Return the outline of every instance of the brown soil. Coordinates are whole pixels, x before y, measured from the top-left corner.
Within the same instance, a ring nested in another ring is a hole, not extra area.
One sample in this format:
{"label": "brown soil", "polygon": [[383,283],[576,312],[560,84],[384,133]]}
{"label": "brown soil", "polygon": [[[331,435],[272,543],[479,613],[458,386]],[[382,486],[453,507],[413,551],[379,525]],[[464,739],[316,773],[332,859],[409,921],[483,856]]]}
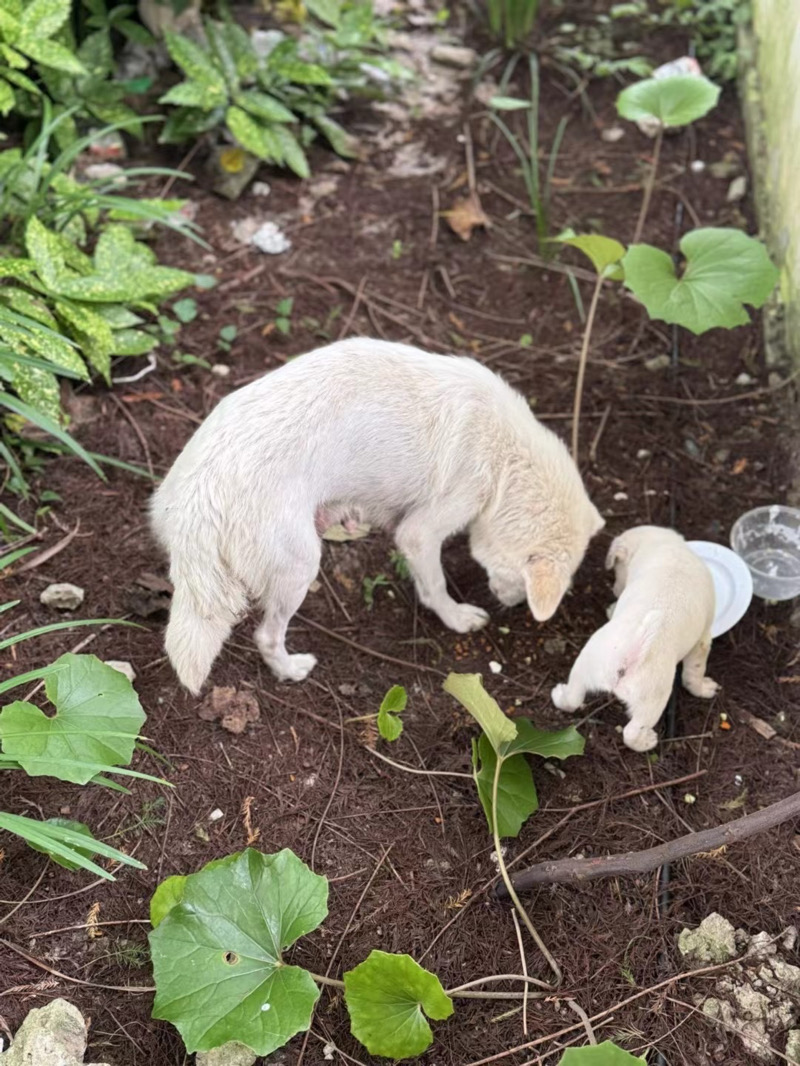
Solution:
{"label": "brown soil", "polygon": [[[677,368],[650,372],[644,361],[673,350],[671,330],[648,322],[632,301],[611,290],[603,299],[586,387],[582,432],[585,482],[608,521],[555,620],[537,627],[524,608],[502,611],[490,601],[484,576],[460,542],[446,551],[446,569],[458,594],[492,610],[487,631],[460,638],[415,604],[412,586],[394,575],[387,538],[325,547],[321,584],[290,627],[291,647],[315,652],[321,662],[308,682],[295,688],[274,682],[242,626],[214,668],[213,684],[245,688],[259,700],[262,718],[237,737],[198,717],[199,702],[181,690],[162,652],[163,614],[147,618],[144,629],[114,628],[98,633],[86,651],[135,664],[149,742],[172,761],[169,769],[141,754],[134,765],[169,778],[175,790],[137,782],[128,797],[15,774],[2,778],[0,808],[50,817],[66,810],[147,863],[148,872],[122,871],[111,885],[49,866],[31,896],[3,925],[2,936],[43,962],[42,969],[7,950],[0,964],[1,1011],[12,1031],[29,1008],[65,994],[91,1019],[89,1058],[125,1066],[179,1066],[187,1060],[176,1030],[150,1018],[151,996],[102,991],[98,985],[149,985],[145,947],[149,898],[159,880],[244,846],[242,804],[249,796],[264,851],[289,847],[331,879],[330,918],[296,950],[295,960],[322,974],[374,868],[389,849],[333,964],[334,975],[362,960],[374,946],[413,954],[451,986],[488,974],[520,971],[520,960],[509,909],[480,891],[495,872],[486,825],[470,782],[405,774],[377,761],[345,718],[372,713],[387,688],[399,682],[410,691],[406,728],[391,757],[427,769],[466,771],[474,726],[441,689],[442,671],[480,671],[502,706],[552,728],[564,723],[547,696],[603,616],[612,592],[601,564],[610,537],[636,522],[675,523],[686,536],[725,542],[732,522],[745,509],[785,497],[789,475],[780,392],[768,392],[758,325],[696,338],[681,331]],[[400,181],[385,172],[380,153],[340,175],[338,189],[292,228],[293,252],[275,259],[233,247],[228,222],[256,211],[293,211],[303,187],[286,175],[269,174],[274,193],[266,204],[249,195],[232,207],[194,185],[186,188],[214,254],[164,238],[164,256],[218,276],[218,288],[198,297],[203,314],[180,335],[180,350],[233,368],[228,380],[162,358],[156,373],[131,386],[82,391],[78,436],[91,449],[166,471],[199,420],[227,390],[342,332],[413,341],[434,350],[471,352],[515,382],[557,432],[568,435],[580,326],[568,279],[561,272],[513,262],[536,248],[532,221],[512,205],[526,196],[508,148],[478,119],[472,123],[479,191],[493,226],[464,243],[432,215],[432,188],[446,210],[464,188],[465,172],[461,122],[424,131],[429,146],[450,159],[446,174]],[[798,633],[788,625],[791,608],[755,602],[745,619],[714,646],[709,671],[724,686],[713,704],[678,694],[676,732],[651,761],[621,745],[621,708],[597,699],[584,722],[587,754],[560,767],[534,766],[541,808],[508,849],[509,859],[535,843],[535,859],[638,849],[725,821],[786,796],[797,787],[798,752],[751,731],[742,712],[765,718],[787,739],[800,742],[795,686]],[[670,905],[659,914],[657,876],[539,889],[526,900],[539,932],[564,971],[563,993],[530,1005],[529,1040],[576,1024],[568,998],[594,1014],[686,967],[675,948],[676,932],[715,909],[746,930],[777,933],[798,918],[796,827],[787,825],[726,853],[684,862],[672,871]],[[50,462],[41,481],[63,501],[38,521],[47,547],[80,521],[78,535],[57,557],[8,585],[6,598],[21,597],[13,630],[50,622],[38,593],[51,580],[70,580],[87,589],[82,616],[116,617],[142,609],[130,595],[140,573],[167,573],[147,533],[148,482],[114,471],[105,486],[74,460]],[[641,199],[635,190],[649,146],[632,127],[612,146],[548,73],[543,86],[544,142],[563,113],[571,118],[556,171],[553,229],[569,225],[630,239]],[[676,201],[685,204],[682,226],[731,222],[726,182],[687,170],[695,154],[708,162],[745,149],[735,98],[727,92],[719,109],[692,132],[666,139],[662,175],[674,191],[657,192],[645,236],[669,248],[676,236]],[[739,1044],[682,1005],[707,986],[698,980],[643,997],[606,1020],[599,1034],[620,1036],[631,1050],[657,1046],[671,1066],[749,1062]],[[422,1062],[464,1066],[524,1042],[520,1013],[505,1017],[508,1004],[462,999]],[[322,1064],[322,1037],[361,1063],[369,1056],[350,1036],[344,1006],[324,992],[303,1061]],[[42,872],[42,857],[6,837],[1,880],[4,913],[29,893]],[[41,666],[85,638],[86,630],[28,642],[3,655],[5,675]],[[600,125],[612,125],[614,87],[602,84],[590,88]],[[295,298],[290,337],[269,330],[278,299]],[[617,800],[614,796],[702,770],[689,785]],[[92,942],[80,926],[95,903],[108,927]],[[240,328],[230,356],[215,349],[218,330],[229,323]],[[365,606],[362,581],[381,572],[390,579]],[[532,946],[527,959],[531,974],[547,979],[547,965]],[[271,1061],[298,1063],[302,1037]],[[565,818],[573,806],[600,797],[608,802]],[[541,1062],[531,1050],[499,1061]],[[748,390],[733,383],[743,370],[756,380]],[[316,173],[336,169],[321,151]],[[45,966],[87,983],[70,984]]]}

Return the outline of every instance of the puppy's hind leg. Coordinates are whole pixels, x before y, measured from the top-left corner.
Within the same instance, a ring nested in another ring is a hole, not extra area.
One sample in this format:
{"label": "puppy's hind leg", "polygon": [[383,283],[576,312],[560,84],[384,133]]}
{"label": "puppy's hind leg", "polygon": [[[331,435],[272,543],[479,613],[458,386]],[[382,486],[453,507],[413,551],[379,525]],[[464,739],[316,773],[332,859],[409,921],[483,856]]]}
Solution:
{"label": "puppy's hind leg", "polygon": [[672,672],[668,679],[664,684],[659,683],[656,687],[643,691],[631,691],[627,688],[623,695],[618,690],[615,694],[626,703],[630,720],[623,729],[623,741],[629,749],[639,752],[645,752],[657,747],[658,735],[654,728],[662,716],[669,701],[672,690]]}
{"label": "puppy's hind leg", "polygon": [[488,622],[488,614],[480,607],[455,602],[447,591],[445,577],[441,563],[441,547],[444,539],[468,520],[468,516],[463,516],[463,522],[458,520],[461,516],[436,514],[426,508],[409,513],[400,523],[395,534],[395,541],[401,553],[405,556],[412,574],[420,601],[427,607],[436,613],[445,625],[456,632],[463,633],[479,629]]}
{"label": "puppy's hind leg", "polygon": [[288,654],[285,644],[288,623],[302,603],[319,569],[320,557],[320,545],[316,537],[304,540],[294,532],[292,540],[283,544],[291,544],[291,550],[281,554],[272,563],[262,597],[264,616],[254,635],[255,642],[264,660],[279,681],[300,681],[306,678],[316,664],[316,658],[310,654]]}
{"label": "puppy's hind leg", "polygon": [[558,709],[570,713],[577,711],[583,704],[588,692],[600,687],[594,677],[594,668],[596,652],[591,639],[581,651],[572,667],[567,684],[556,685],[551,692],[552,702]]}
{"label": "puppy's hind leg", "polygon": [[711,635],[707,631],[682,662],[682,683],[689,692],[696,697],[710,699],[716,694],[720,686],[714,681],[705,675],[706,666],[711,647]]}

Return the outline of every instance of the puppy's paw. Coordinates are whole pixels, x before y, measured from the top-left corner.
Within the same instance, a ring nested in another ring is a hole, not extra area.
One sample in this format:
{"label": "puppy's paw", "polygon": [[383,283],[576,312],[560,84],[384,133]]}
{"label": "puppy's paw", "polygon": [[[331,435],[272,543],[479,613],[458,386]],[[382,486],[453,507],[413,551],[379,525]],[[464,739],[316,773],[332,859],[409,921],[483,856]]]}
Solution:
{"label": "puppy's paw", "polygon": [[708,677],[704,677],[697,687],[693,694],[700,698],[709,699],[713,698],[722,687],[716,682]]}
{"label": "puppy's paw", "polygon": [[477,630],[485,626],[489,619],[488,613],[479,607],[468,604],[455,604],[442,614],[442,619],[449,628],[459,633],[465,633]]}
{"label": "puppy's paw", "polygon": [[623,731],[623,740],[626,746],[634,751],[641,752],[645,752],[651,750],[657,746],[658,742],[658,734],[651,728],[647,727],[643,728],[633,721],[630,721],[625,727]]}
{"label": "puppy's paw", "polygon": [[552,689],[551,694],[551,699],[556,708],[567,713],[571,713],[577,710],[577,706],[570,701],[567,696],[568,689],[566,684],[559,684]]}
{"label": "puppy's paw", "polygon": [[280,670],[275,670],[276,677],[282,681],[302,681],[308,676],[315,666],[317,662],[316,656],[309,654],[295,654],[287,657],[287,663],[282,666]]}

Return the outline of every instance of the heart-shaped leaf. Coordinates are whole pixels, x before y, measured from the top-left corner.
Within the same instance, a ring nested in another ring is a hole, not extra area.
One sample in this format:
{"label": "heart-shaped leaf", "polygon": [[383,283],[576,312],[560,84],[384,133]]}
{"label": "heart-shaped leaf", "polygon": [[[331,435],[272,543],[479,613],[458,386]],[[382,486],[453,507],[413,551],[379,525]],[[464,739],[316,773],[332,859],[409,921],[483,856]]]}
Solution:
{"label": "heart-shaped leaf", "polygon": [[399,738],[403,730],[403,724],[399,716],[406,709],[407,699],[406,689],[396,684],[386,694],[380,706],[377,718],[377,726],[380,734],[386,741],[393,741]]}
{"label": "heart-shaped leaf", "polygon": [[56,660],[48,670],[45,680],[46,697],[55,707],[55,713],[50,718],[34,705],[20,700],[5,706],[0,714],[0,737],[4,756],[15,759],[30,776],[53,776],[65,781],[85,784],[97,774],[114,767],[126,766],[131,760],[136,740],[146,715],[128,678],[91,655],[78,655],[67,653]]}
{"label": "heart-shaped leaf", "polygon": [[345,998],[351,1021],[351,1032],[372,1054],[397,1059],[419,1055],[432,1044],[433,1034],[425,1016],[442,1021],[453,1013],[453,1004],[436,976],[423,968],[408,955],[397,955],[373,950],[364,962],[344,974]]}
{"label": "heart-shaped leaf", "polygon": [[646,1064],[646,1058],[634,1056],[608,1041],[594,1046],[568,1049],[559,1061],[558,1066],[633,1066]]}
{"label": "heart-shaped leaf", "polygon": [[249,849],[185,878],[180,901],[169,907],[149,937],[156,990],[153,1018],[171,1021],[180,1031],[188,1052],[207,1051],[234,1040],[251,1048],[258,1056],[266,1056],[308,1027],[319,992],[308,971],[284,963],[281,953],[301,936],[313,931],[327,916],[328,880],[314,873],[288,848],[271,856]]}
{"label": "heart-shaped leaf", "polygon": [[503,713],[497,703],[484,689],[481,674],[466,674],[450,673],[443,684],[444,690],[455,698],[477,721],[495,751],[502,751],[503,745],[512,742],[517,734],[516,724]]}
{"label": "heart-shaped leaf", "polygon": [[704,228],[688,232],[680,241],[680,250],[686,261],[682,276],[677,276],[672,260],[666,253],[649,245],[635,245],[624,255],[625,284],[644,305],[650,317],[681,325],[698,335],[714,327],[732,328],[750,321],[744,304],[761,307],[776,284],[779,274],[761,242],[736,229]]}
{"label": "heart-shaped leaf", "polygon": [[569,228],[553,240],[576,248],[589,258],[593,265],[597,274],[613,280],[622,280],[624,274],[620,262],[625,253],[625,248],[619,241],[600,235],[591,234],[585,235],[577,235]]}
{"label": "heart-shaped leaf", "polygon": [[[157,927],[172,908],[183,901],[187,880],[194,875],[176,875],[167,878],[159,884],[151,898],[150,907],[150,920],[153,928]],[[200,873],[204,873],[222,866],[226,866],[238,860],[241,853],[234,853],[217,860],[213,860],[203,867]]]}
{"label": "heart-shaped leaf", "polygon": [[[503,758],[498,781],[497,800],[498,835],[502,838],[517,837],[526,820],[539,808],[538,798],[530,767],[524,755],[517,754]],[[484,734],[477,741],[473,741],[473,765],[474,777],[480,801],[484,811],[490,831],[493,827],[492,818],[492,803],[493,785],[498,757]]]}
{"label": "heart-shaped leaf", "polygon": [[571,756],[584,754],[585,740],[572,725],[557,731],[549,731],[536,728],[528,718],[514,719],[517,727],[517,737],[504,748],[502,754],[509,756],[521,753],[535,754],[545,758],[565,759]]}
{"label": "heart-shaped leaf", "polygon": [[619,94],[616,104],[618,112],[622,117],[635,122],[656,120],[666,127],[680,127],[695,121],[707,114],[717,103],[721,89],[703,76],[678,75],[664,78],[649,78],[629,86]]}

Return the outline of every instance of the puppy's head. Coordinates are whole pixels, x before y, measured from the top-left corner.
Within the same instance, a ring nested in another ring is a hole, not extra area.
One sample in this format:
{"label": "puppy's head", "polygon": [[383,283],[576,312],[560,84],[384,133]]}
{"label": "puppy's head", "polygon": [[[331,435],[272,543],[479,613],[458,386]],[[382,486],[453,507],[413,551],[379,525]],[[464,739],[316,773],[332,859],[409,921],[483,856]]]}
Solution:
{"label": "puppy's head", "polygon": [[619,595],[627,582],[630,565],[635,556],[641,556],[646,553],[657,552],[666,545],[684,541],[683,537],[674,530],[662,527],[643,525],[630,529],[616,537],[609,548],[605,563],[606,569],[615,569],[615,594]]}
{"label": "puppy's head", "polygon": [[504,606],[514,606],[526,600],[535,619],[542,622],[551,618],[571,584],[572,579],[582,560],[590,540],[606,524],[594,505],[583,495],[577,505],[562,510],[563,501],[554,501],[546,509],[502,508],[488,518],[480,518],[471,529],[471,549],[473,557],[487,570],[491,592]]}

